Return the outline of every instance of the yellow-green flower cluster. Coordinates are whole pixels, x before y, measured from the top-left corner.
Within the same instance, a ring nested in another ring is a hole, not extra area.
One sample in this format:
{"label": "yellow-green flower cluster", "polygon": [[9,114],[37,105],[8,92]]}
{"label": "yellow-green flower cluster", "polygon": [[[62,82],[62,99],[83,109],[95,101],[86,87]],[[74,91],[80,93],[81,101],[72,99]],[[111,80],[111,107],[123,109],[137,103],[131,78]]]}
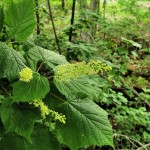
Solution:
{"label": "yellow-green flower cluster", "polygon": [[91,60],[87,65],[91,67],[93,70],[94,68],[95,74],[101,73],[100,74],[108,73],[107,72],[109,71],[113,69],[111,68],[113,67],[109,66],[101,61],[95,61]]}
{"label": "yellow-green flower cluster", "polygon": [[42,100],[35,100],[28,103],[31,104],[32,104],[36,107],[40,109],[42,118],[45,119],[48,114],[49,116],[49,108],[44,104]]}
{"label": "yellow-green flower cluster", "polygon": [[33,73],[31,69],[29,68],[26,68],[22,69],[19,73],[20,80],[25,82],[29,82],[33,77]]}
{"label": "yellow-green flower cluster", "polygon": [[69,81],[70,79],[74,79],[80,76],[87,75],[91,75],[98,74],[98,73],[102,74],[106,73],[112,69],[111,67],[100,61],[95,61],[91,60],[91,61],[87,63],[85,62],[80,62],[72,64],[69,64],[59,65],[56,70],[55,73],[54,79],[57,81],[61,82],[65,81]]}
{"label": "yellow-green flower cluster", "polygon": [[57,112],[52,110],[49,110],[52,115],[53,116],[55,120],[59,120],[61,122],[65,124],[66,123],[66,119],[65,115],[61,115]]}
{"label": "yellow-green flower cluster", "polygon": [[55,120],[59,120],[61,122],[65,124],[66,122],[66,120],[65,115],[62,115],[57,112],[54,111],[50,109],[46,106],[42,100],[35,100],[31,102],[28,103],[31,104],[40,109],[42,118],[45,119],[47,115],[52,114],[52,116],[53,116]]}

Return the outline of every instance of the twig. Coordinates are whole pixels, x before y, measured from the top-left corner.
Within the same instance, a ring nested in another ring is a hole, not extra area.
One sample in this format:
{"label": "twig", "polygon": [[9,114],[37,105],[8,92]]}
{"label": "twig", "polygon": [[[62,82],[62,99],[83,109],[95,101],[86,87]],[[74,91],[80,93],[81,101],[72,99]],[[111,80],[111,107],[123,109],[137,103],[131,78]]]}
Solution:
{"label": "twig", "polygon": [[51,95],[64,102],[64,101],[66,101],[61,98],[50,92],[49,94]]}
{"label": "twig", "polygon": [[37,71],[38,73],[39,71],[43,65],[44,63],[43,61],[38,68]]}
{"label": "twig", "polygon": [[52,23],[54,33],[56,42],[58,49],[59,54],[61,54],[61,50],[59,44],[58,38],[56,32],[56,30],[53,19],[51,7],[51,4],[49,0],[47,0],[47,4],[49,13],[48,13],[51,21]]}
{"label": "twig", "polygon": [[54,77],[55,76],[50,76],[46,78],[48,79],[48,80]]}
{"label": "twig", "polygon": [[[144,148],[147,147],[149,147],[150,145],[150,143],[145,145],[144,144]],[[140,147],[136,150],[142,150],[143,148],[143,145],[142,147]]]}
{"label": "twig", "polygon": [[[115,132],[114,137],[115,137],[119,136],[124,137],[132,144],[137,147],[139,147],[133,143],[134,142],[137,143],[142,147],[140,148],[145,148],[145,150],[148,150],[145,145],[138,141],[137,141],[126,135],[120,134],[116,134]],[[132,142],[132,141],[133,141],[133,142]]]}
{"label": "twig", "polygon": [[65,6],[65,0],[62,0],[62,10],[64,10]]}
{"label": "twig", "polygon": [[125,86],[126,88],[126,84],[130,90],[138,97],[143,101],[150,107],[150,103],[143,99],[138,93],[132,86],[133,85],[127,85],[130,83],[126,83],[126,81],[122,78],[121,80]]}
{"label": "twig", "polygon": [[73,0],[72,7],[72,12],[71,21],[71,25],[69,35],[69,41],[71,42],[72,41],[72,37],[73,29],[72,27],[74,23],[75,9],[76,0]]}
{"label": "twig", "polygon": [[8,94],[6,95],[11,96],[11,95],[4,87],[0,87]]}
{"label": "twig", "polygon": [[39,10],[39,5],[38,0],[35,0],[36,10],[35,11],[36,15],[37,27],[37,35],[40,35],[40,23]]}

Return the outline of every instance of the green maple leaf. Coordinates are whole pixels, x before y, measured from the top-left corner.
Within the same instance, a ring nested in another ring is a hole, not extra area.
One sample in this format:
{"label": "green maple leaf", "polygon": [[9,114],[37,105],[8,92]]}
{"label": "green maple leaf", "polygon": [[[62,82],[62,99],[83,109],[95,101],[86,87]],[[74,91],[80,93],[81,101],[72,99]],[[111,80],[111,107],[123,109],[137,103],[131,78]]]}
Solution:
{"label": "green maple leaf", "polygon": [[1,67],[0,75],[1,79],[3,77],[5,77],[9,79],[13,79],[18,77],[19,73],[22,69],[26,67],[24,58],[17,52],[13,49],[8,47],[5,43],[0,42],[0,69]]}
{"label": "green maple leaf", "polygon": [[4,123],[4,128],[8,131],[13,131],[17,133],[19,135],[24,137],[30,141],[31,141],[30,137],[34,127],[34,122],[35,124],[36,119],[38,119],[38,113],[36,113],[32,110],[28,110],[19,108],[14,102],[12,105],[12,99],[5,99],[2,104],[0,108],[0,112],[3,125]]}
{"label": "green maple leaf", "polygon": [[12,150],[12,147],[15,150],[61,150],[61,147],[58,141],[55,137],[49,130],[48,128],[42,125],[36,125],[31,136],[32,143],[30,143],[25,139],[23,137],[19,136],[13,132],[5,134],[0,141],[0,146],[1,150]]}
{"label": "green maple leaf", "polygon": [[113,136],[112,129],[109,122],[107,115],[107,113],[92,101],[90,100],[70,100],[61,104],[58,110],[62,110],[60,112],[66,116],[66,124],[64,125],[60,123],[57,124],[57,128],[56,132],[57,136],[61,142],[67,145],[72,149],[70,150],[77,150],[80,148],[86,148],[89,146],[96,145],[102,147],[100,146],[108,145],[113,147]]}
{"label": "green maple leaf", "polygon": [[16,82],[12,85],[13,87],[13,96],[14,100],[12,101],[17,102],[24,102],[32,100],[41,99],[43,99],[50,90],[50,88],[48,80],[44,77],[40,76],[40,74],[36,73],[35,74],[34,72],[33,77],[29,82],[18,81]]}
{"label": "green maple leaf", "polygon": [[9,33],[12,38],[16,38],[14,39],[19,42],[24,41],[28,38],[33,31],[36,23],[35,21],[34,12],[34,4],[33,0],[22,0],[17,3],[16,3],[12,1],[11,2],[9,5],[9,6],[5,13],[5,22],[8,27],[8,29]]}

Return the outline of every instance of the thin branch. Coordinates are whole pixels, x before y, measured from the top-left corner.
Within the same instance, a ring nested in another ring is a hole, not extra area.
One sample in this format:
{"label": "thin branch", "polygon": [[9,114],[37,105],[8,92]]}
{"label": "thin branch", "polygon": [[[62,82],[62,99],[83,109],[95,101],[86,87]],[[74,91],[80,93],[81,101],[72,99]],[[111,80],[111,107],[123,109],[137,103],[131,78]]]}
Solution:
{"label": "thin branch", "polygon": [[75,9],[76,0],[73,0],[72,7],[72,12],[71,21],[71,25],[69,35],[69,40],[71,43],[72,39],[73,29],[72,27],[74,23]]}
{"label": "thin branch", "polygon": [[137,150],[141,150],[146,147],[149,147],[150,146],[150,142],[149,144],[144,145],[144,148],[143,146],[138,148]]}
{"label": "thin branch", "polygon": [[46,78],[49,80],[51,79],[55,76],[50,76]]}
{"label": "thin branch", "polygon": [[11,95],[7,90],[5,87],[1,87],[3,91],[4,90],[8,96],[12,96]]}
{"label": "thin branch", "polygon": [[129,89],[138,97],[144,102],[146,103],[144,104],[148,104],[146,105],[150,107],[150,103],[148,102],[140,96],[138,92],[132,87],[133,86],[128,84],[130,83],[128,83],[122,78],[121,80],[125,87],[128,86]]}
{"label": "thin branch", "polygon": [[119,134],[114,134],[115,137],[119,136],[118,135],[125,138],[133,145],[137,148],[139,147],[135,144],[134,145],[134,141],[133,143],[131,139],[130,141],[130,138],[128,136]]}
{"label": "thin branch", "polygon": [[60,100],[64,102],[66,100],[64,100],[56,95],[50,92],[49,94]]}
{"label": "thin branch", "polygon": [[58,38],[56,32],[56,30],[53,19],[51,7],[51,4],[49,0],[47,0],[47,4],[49,13],[48,13],[51,21],[52,23],[54,33],[56,42],[58,49],[59,54],[61,54],[61,50],[59,44]]}
{"label": "thin branch", "polygon": [[36,10],[35,11],[36,15],[37,27],[37,35],[40,35],[40,23],[39,10],[39,4],[38,0],[35,0]]}
{"label": "thin branch", "polygon": [[44,63],[43,61],[38,68],[37,71],[38,73],[39,71],[43,65]]}
{"label": "thin branch", "polygon": [[62,0],[62,10],[64,10],[65,6],[65,0]]}
{"label": "thin branch", "polygon": [[[145,150],[148,150],[144,144],[142,144],[141,142],[135,140],[132,138],[126,135],[123,135],[123,134],[117,134],[115,132],[114,137],[120,136],[120,137],[123,137],[126,138],[129,142],[135,146],[138,147],[137,145],[133,144],[133,142],[134,142],[138,144],[143,148],[145,148]],[[134,141],[132,142],[132,141]],[[149,147],[147,146],[147,147]]]}

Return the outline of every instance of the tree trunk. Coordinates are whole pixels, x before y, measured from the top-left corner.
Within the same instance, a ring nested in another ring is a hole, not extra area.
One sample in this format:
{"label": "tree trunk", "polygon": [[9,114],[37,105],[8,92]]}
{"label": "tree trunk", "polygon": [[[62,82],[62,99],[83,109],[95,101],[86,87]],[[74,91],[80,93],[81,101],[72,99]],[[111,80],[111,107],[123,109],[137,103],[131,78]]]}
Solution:
{"label": "tree trunk", "polygon": [[[90,8],[93,12],[97,12],[98,14],[99,10],[99,0],[91,0],[90,4]],[[91,24],[91,32],[93,37],[96,33],[96,30],[97,26],[93,24]],[[95,21],[94,19],[93,22]]]}
{"label": "tree trunk", "polygon": [[62,10],[66,9],[65,8],[65,0],[62,0]]}
{"label": "tree trunk", "polygon": [[105,20],[106,8],[107,0],[104,0],[103,3],[103,14]]}
{"label": "tree trunk", "polygon": [[72,37],[73,29],[72,27],[74,23],[75,9],[76,0],[73,0],[72,7],[72,12],[71,21],[71,25],[69,35],[69,41],[71,42],[72,41]]}
{"label": "tree trunk", "polygon": [[90,5],[90,9],[94,11],[98,11],[98,10],[99,6],[98,8],[99,2],[99,0],[91,0]]}

